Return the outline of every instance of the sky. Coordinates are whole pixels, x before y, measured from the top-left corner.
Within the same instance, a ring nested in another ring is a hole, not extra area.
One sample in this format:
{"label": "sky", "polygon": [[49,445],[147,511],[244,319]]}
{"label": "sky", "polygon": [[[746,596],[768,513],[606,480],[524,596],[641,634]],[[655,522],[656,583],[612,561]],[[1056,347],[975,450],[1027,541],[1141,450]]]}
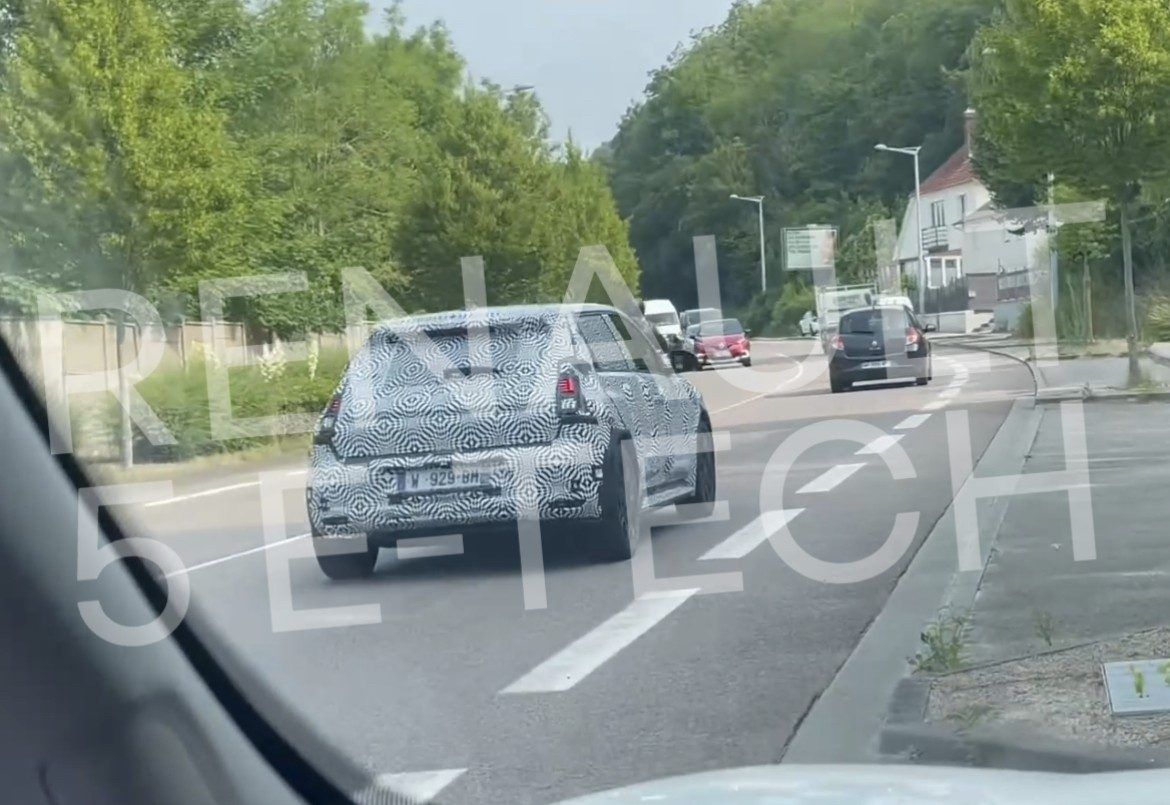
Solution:
{"label": "sky", "polygon": [[[611,138],[629,105],[642,96],[650,71],[662,65],[678,43],[689,40],[690,33],[724,21],[733,0],[454,0],[406,0],[403,8],[410,28],[442,19],[474,79],[486,78],[502,86],[532,85],[550,118],[552,139],[563,140],[570,134],[587,152]],[[378,20],[391,0],[370,0],[374,20]]]}

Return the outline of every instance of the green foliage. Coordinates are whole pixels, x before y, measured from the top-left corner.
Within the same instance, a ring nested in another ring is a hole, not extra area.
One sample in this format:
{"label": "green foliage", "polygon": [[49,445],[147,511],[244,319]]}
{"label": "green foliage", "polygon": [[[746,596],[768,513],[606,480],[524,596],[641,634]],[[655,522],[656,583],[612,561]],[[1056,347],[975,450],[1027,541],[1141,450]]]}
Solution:
{"label": "green foliage", "polygon": [[1051,614],[1044,610],[1038,610],[1033,613],[1033,622],[1035,634],[1044,642],[1047,647],[1052,647],[1056,628],[1055,620]]}
{"label": "green foliage", "polygon": [[1165,342],[1170,341],[1170,298],[1159,296],[1151,300],[1147,308],[1144,332],[1147,338],[1154,342]]}
{"label": "green foliage", "polygon": [[460,256],[483,255],[491,302],[517,302],[560,298],[581,246],[603,244],[630,285],[638,286],[638,268],[602,169],[582,159],[574,145],[549,145],[545,117],[535,96],[464,85],[464,66],[441,24],[407,32],[396,7],[389,10],[385,32],[370,36],[365,30],[366,5],[356,0],[208,0],[195,4],[181,0],[27,0],[0,5],[0,176],[6,191],[0,205],[0,253],[6,272],[47,288],[118,287],[161,299],[187,299],[187,315],[198,315],[199,282],[208,278],[303,271],[311,291],[229,301],[227,315],[245,320],[253,333],[282,335],[342,327],[340,271],[361,266],[409,309],[463,306]]}
{"label": "green foliage", "polygon": [[803,315],[808,311],[815,311],[815,292],[811,286],[798,281],[790,281],[784,285],[780,296],[772,310],[771,319],[772,329],[781,335],[794,335],[799,333],[798,324]]}
{"label": "green foliage", "polygon": [[920,635],[921,648],[911,662],[917,672],[940,673],[956,670],[961,667],[964,660],[963,656],[969,617],[944,611],[936,620],[930,623]]}
{"label": "green foliage", "polygon": [[[259,437],[218,441],[212,437],[207,392],[206,367],[201,359],[193,359],[185,370],[177,366],[158,370],[135,387],[175,437],[176,445],[151,445],[139,431],[135,433],[135,452],[137,460],[154,461],[183,460],[202,455],[231,452],[281,441],[279,437]],[[278,376],[266,376],[262,366],[232,367],[228,369],[232,415],[238,418],[269,416],[288,413],[316,413],[323,410],[340,379],[349,357],[345,351],[323,351],[313,372],[307,362],[288,362]],[[103,428],[108,433],[117,433],[119,411],[116,402],[104,394],[100,399]]]}
{"label": "green foliage", "polygon": [[758,3],[737,2],[724,24],[700,34],[651,77],[646,99],[627,114],[614,141],[599,160],[608,170],[621,213],[629,219],[631,238],[643,268],[643,290],[647,296],[668,295],[685,308],[696,300],[692,236],[716,233],[719,237],[719,263],[724,302],[730,309],[746,305],[758,291],[758,226],[753,206],[728,200],[729,194],[764,194],[770,285],[780,285],[782,227],[829,223],[840,228],[839,274],[863,280],[873,267],[872,238],[862,234],[873,214],[896,215],[912,187],[905,161],[873,152],[875,143],[924,144],[923,167],[927,172],[943,162],[961,142],[962,113],[967,101],[961,79],[969,43],[979,23],[989,17],[996,0],[764,0]]}
{"label": "green foliage", "polygon": [[1030,339],[1034,337],[1034,327],[1033,308],[1031,303],[1026,303],[1017,321],[1015,329],[1015,335],[1024,339]]}
{"label": "green foliage", "polygon": [[1170,10],[1162,0],[1078,0],[1074,2],[1037,2],[1033,0],[1009,0],[993,24],[981,31],[972,50],[976,54],[971,85],[973,100],[981,115],[976,153],[980,174],[994,189],[1024,183],[1041,184],[1047,172],[1054,172],[1061,182],[1091,195],[1106,192],[1113,198],[1130,197],[1137,183],[1166,176],[1170,169]]}

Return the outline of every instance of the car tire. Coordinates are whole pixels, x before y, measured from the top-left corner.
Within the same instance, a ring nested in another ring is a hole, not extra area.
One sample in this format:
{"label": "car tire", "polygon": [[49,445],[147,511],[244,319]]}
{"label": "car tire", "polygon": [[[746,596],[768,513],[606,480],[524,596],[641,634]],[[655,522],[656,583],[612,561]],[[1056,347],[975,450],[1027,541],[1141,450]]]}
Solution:
{"label": "car tire", "polygon": [[331,541],[327,539],[314,538],[313,543],[319,567],[326,576],[334,580],[344,580],[369,577],[372,573],[377,561],[379,549],[375,546],[368,546],[363,550],[343,553],[330,551],[326,552],[321,551],[322,543]]}
{"label": "car tire", "polygon": [[711,426],[706,414],[702,414],[699,424],[696,445],[696,472],[694,492],[680,502],[691,506],[695,517],[707,517],[715,510],[717,478],[715,456],[711,439]]}
{"label": "car tire", "polygon": [[[630,559],[635,553],[641,530],[642,486],[632,442],[625,439],[613,441],[606,455],[601,493],[601,519],[588,533],[590,553],[600,561],[617,562]],[[636,480],[627,490],[626,478],[632,474]]]}
{"label": "car tire", "polygon": [[917,386],[926,386],[930,382],[930,378],[925,377],[923,378],[917,378],[915,382]]}
{"label": "car tire", "polygon": [[751,359],[749,358],[741,361],[742,366],[746,368],[751,367],[752,363]]}
{"label": "car tire", "polygon": [[835,394],[847,391],[850,387],[850,385],[845,383],[837,377],[830,375],[830,384],[831,392]]}

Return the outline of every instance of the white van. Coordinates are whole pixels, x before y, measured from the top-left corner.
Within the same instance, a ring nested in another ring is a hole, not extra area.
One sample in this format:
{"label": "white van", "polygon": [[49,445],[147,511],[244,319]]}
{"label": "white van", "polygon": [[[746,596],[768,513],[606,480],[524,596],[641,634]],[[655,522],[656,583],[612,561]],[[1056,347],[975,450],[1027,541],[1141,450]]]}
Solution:
{"label": "white van", "polygon": [[682,342],[682,330],[678,313],[672,302],[667,299],[645,300],[642,305],[642,312],[648,322],[668,345],[674,346]]}

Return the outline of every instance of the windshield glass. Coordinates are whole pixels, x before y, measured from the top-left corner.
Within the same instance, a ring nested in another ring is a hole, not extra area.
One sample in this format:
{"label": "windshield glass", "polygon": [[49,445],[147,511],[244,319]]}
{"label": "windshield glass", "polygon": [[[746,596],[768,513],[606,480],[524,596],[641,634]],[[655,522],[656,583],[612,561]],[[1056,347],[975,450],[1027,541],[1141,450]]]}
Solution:
{"label": "windshield glass", "polygon": [[[1166,490],[1170,482],[1170,8],[1169,0],[529,0],[8,0],[0,3],[0,336],[54,427],[42,449],[81,464],[108,521],[127,525],[167,601],[257,712],[311,764],[326,745],[363,772],[371,802],[395,792],[441,803],[547,803],[663,778],[747,767],[784,775],[823,764],[896,761],[911,779],[926,764],[1031,767],[1074,745],[1077,770],[1170,764],[1170,642]],[[56,610],[90,633],[88,611],[119,617],[72,533],[5,534],[19,545],[59,539],[78,593]],[[146,643],[176,640],[170,623],[122,624]]]}

